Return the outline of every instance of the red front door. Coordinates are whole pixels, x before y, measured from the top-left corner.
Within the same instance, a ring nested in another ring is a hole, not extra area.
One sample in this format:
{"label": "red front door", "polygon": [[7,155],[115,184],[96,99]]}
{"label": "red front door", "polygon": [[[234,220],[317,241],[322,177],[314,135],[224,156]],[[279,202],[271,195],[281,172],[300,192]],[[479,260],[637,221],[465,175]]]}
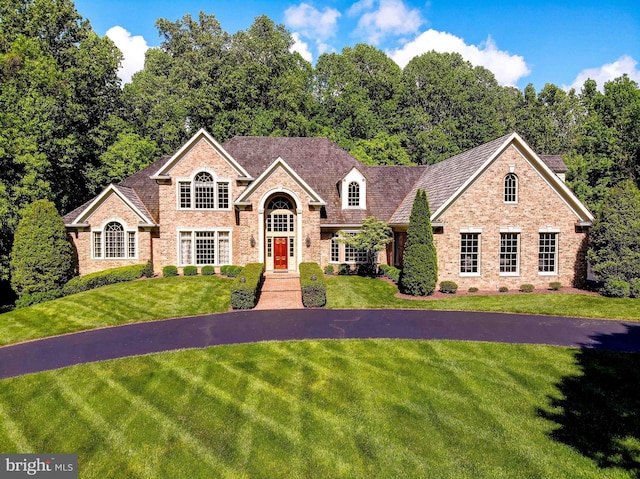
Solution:
{"label": "red front door", "polygon": [[288,237],[275,237],[274,240],[274,270],[288,269]]}

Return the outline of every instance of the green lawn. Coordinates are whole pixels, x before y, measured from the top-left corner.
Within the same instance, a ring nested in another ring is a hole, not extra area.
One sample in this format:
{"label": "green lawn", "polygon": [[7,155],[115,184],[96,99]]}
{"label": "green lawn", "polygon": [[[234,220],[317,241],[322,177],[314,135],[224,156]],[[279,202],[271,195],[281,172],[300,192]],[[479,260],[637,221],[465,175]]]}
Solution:
{"label": "green lawn", "polygon": [[0,393],[0,450],[6,453],[47,451],[79,453],[80,478],[465,478],[629,478],[640,474],[640,457],[638,391],[630,385],[640,381],[640,356],[586,351],[558,347],[438,341],[334,341],[276,342],[173,352],[85,365],[1,381]]}
{"label": "green lawn", "polygon": [[485,296],[480,295],[460,296],[453,295],[449,298],[438,300],[412,300],[396,298],[397,287],[383,280],[354,276],[335,276],[327,278],[327,308],[398,308],[421,309],[493,311],[613,319],[640,320],[640,300],[628,298],[621,299],[575,294],[550,293],[546,294],[512,294]]}
{"label": "green lawn", "polygon": [[119,324],[227,311],[230,306],[230,289],[232,280],[218,276],[195,276],[151,279],[117,284],[108,286],[6,313],[0,315],[0,344],[4,344],[53,335]]}

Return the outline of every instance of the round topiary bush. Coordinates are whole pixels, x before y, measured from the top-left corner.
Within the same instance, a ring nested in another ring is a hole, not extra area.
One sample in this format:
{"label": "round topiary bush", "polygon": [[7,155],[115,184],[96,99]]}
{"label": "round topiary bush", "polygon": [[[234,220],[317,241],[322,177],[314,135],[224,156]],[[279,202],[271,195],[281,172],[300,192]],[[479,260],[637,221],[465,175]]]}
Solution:
{"label": "round topiary bush", "polygon": [[470,287],[468,290],[469,293],[475,293],[479,291],[480,290],[476,287]]}
{"label": "round topiary bush", "polygon": [[332,265],[329,264],[324,267],[324,274],[327,275],[333,275],[335,271],[333,265]]}
{"label": "round topiary bush", "polygon": [[197,267],[195,266],[185,266],[183,269],[183,275],[186,276],[196,276],[198,273]]}
{"label": "round topiary bush", "polygon": [[530,293],[534,291],[534,289],[535,289],[533,284],[522,284],[520,287],[520,291],[526,293]]}
{"label": "round topiary bush", "polygon": [[167,266],[163,267],[162,271],[163,277],[169,277],[178,276],[178,268],[175,266],[168,265],[170,266]]}
{"label": "round topiary bush", "polygon": [[552,290],[556,291],[562,288],[562,284],[559,282],[553,282],[549,283],[549,288]]}
{"label": "round topiary bush", "polygon": [[204,266],[201,268],[201,272],[203,276],[210,276],[215,275],[215,267],[210,265],[206,265],[208,266]]}
{"label": "round topiary bush", "polygon": [[508,290],[509,290],[507,286],[500,286],[498,290],[499,292],[504,293],[508,292]]}
{"label": "round topiary bush", "polygon": [[456,283],[452,281],[442,281],[440,284],[440,292],[448,294],[455,294],[457,291],[458,287],[457,283]]}

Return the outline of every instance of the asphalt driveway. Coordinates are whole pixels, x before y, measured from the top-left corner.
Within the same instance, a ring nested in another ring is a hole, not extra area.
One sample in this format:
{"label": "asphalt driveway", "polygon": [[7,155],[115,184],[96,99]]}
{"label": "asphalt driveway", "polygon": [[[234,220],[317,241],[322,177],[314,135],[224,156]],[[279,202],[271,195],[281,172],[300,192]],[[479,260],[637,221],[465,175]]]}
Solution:
{"label": "asphalt driveway", "polygon": [[179,349],[274,340],[389,338],[401,339],[442,339],[554,345],[631,352],[640,352],[640,323],[622,321],[480,312],[398,310],[352,310],[299,309],[293,310],[245,311],[132,324],[64,335],[0,347],[0,379],[90,362]]}

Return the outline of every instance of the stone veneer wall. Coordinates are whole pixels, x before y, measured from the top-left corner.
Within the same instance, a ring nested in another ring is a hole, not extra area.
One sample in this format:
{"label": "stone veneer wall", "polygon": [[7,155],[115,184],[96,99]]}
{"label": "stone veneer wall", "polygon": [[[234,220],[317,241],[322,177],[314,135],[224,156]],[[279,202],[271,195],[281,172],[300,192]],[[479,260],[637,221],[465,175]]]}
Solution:
{"label": "stone veneer wall", "polygon": [[[558,281],[565,286],[570,286],[583,280],[586,273],[585,249],[586,245],[586,233],[577,233],[575,226],[578,219],[566,204],[514,146],[510,146],[438,220],[445,222],[443,233],[434,235],[438,253],[439,275],[438,281],[448,280],[455,281],[461,289],[476,287],[483,289],[496,289],[502,285],[514,290],[524,283],[529,283],[541,288],[548,287],[549,282]],[[461,276],[459,272],[460,230],[467,227],[481,228],[480,276],[474,277]],[[499,273],[500,229],[508,227],[521,228],[519,255],[519,276],[504,276]],[[558,228],[558,275],[538,274],[539,229],[546,227]],[[503,201],[504,178],[510,171],[511,166],[518,179],[518,204],[508,204]]]}

